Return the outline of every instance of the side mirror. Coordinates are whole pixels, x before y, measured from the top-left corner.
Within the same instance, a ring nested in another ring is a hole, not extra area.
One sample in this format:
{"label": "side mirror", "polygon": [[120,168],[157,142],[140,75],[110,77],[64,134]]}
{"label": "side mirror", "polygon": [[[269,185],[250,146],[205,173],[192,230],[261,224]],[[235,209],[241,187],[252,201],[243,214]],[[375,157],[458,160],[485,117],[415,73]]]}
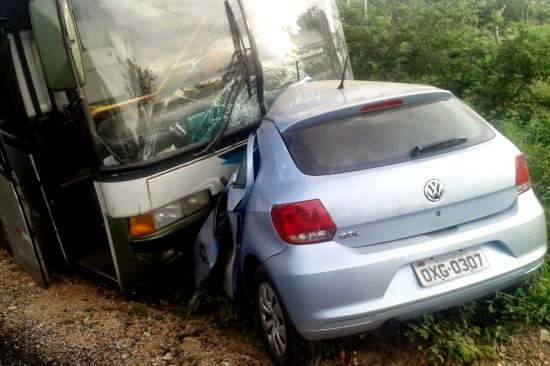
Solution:
{"label": "side mirror", "polygon": [[85,85],[85,74],[80,40],[74,17],[67,0],[32,0],[29,5],[34,36],[36,41],[46,81],[49,88],[53,90],[65,90]]}

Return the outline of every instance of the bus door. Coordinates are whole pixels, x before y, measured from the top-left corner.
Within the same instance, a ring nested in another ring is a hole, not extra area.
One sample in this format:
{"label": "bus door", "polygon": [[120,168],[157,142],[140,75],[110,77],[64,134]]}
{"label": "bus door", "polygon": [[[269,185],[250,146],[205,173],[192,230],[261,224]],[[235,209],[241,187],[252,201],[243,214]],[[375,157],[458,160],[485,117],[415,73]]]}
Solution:
{"label": "bus door", "polygon": [[31,31],[23,28],[15,21],[6,17],[0,23],[0,187],[0,224],[2,228],[3,242],[8,244],[18,265],[28,272],[37,283],[45,287],[50,283],[45,263],[54,257],[59,258],[62,251],[55,223],[53,219],[43,180],[39,172],[42,158],[36,147],[35,126],[45,124],[49,119],[47,114],[52,108],[47,90],[36,88],[34,80],[40,80],[39,70],[36,66],[36,62],[32,57],[33,51],[30,40]]}
{"label": "bus door", "polygon": [[[19,251],[26,260],[17,260],[18,264],[30,273],[44,273],[43,278],[33,275],[37,282],[45,286],[48,282],[44,263],[49,267],[67,267],[90,270],[104,278],[116,280],[116,275],[102,214],[89,165],[86,140],[80,126],[80,108],[74,105],[72,91],[59,91],[49,90],[44,79],[43,70],[32,31],[26,22],[18,26],[8,19],[3,25],[0,16],[0,25],[5,30],[0,35],[2,46],[0,53],[1,94],[5,106],[0,117],[4,122],[0,124],[0,132],[2,136],[3,170],[4,174],[0,197],[0,219],[10,236],[5,235],[16,257]],[[12,217],[16,204],[23,217],[15,224]],[[25,232],[19,221],[24,221],[28,226]],[[28,15],[17,15],[16,19],[28,19]],[[8,198],[9,183],[13,192]],[[26,247],[19,241],[25,241]],[[25,9],[28,13],[28,3]]]}
{"label": "bus door", "polygon": [[[0,129],[0,148],[1,152],[0,177],[0,220],[5,238],[9,244],[15,260],[19,266],[26,270],[33,279],[39,284],[44,287],[49,284],[49,280],[42,253],[42,249],[35,235],[36,231],[33,227],[31,217],[33,213],[29,206],[23,198],[21,188],[13,171],[7,163],[6,156],[6,146],[3,140],[6,132]],[[7,120],[1,120],[0,123],[5,123]]]}
{"label": "bus door", "polygon": [[[36,185],[36,176],[32,171],[32,165],[31,156],[24,152],[26,144],[19,134],[18,121],[18,112],[14,104],[15,96],[9,82],[13,64],[9,59],[10,43],[7,38],[1,40],[0,49],[0,198],[0,222],[3,233],[2,239],[7,241],[17,264],[28,272],[33,279],[42,286],[47,286],[49,281],[42,253],[42,249],[33,224],[33,217],[36,213],[28,204],[28,200],[24,197],[23,190],[27,191],[29,200],[37,194],[30,194],[34,189],[22,189],[20,178],[28,188]],[[21,166],[19,179],[9,161]]]}

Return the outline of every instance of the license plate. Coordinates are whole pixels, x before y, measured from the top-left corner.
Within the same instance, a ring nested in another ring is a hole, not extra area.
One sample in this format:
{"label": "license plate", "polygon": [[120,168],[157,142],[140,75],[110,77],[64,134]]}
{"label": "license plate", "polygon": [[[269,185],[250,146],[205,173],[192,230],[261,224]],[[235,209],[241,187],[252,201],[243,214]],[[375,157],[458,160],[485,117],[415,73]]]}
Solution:
{"label": "license plate", "polygon": [[471,274],[489,268],[489,264],[480,248],[475,250],[461,251],[437,257],[430,258],[418,261],[412,264],[414,270],[422,285],[426,287],[434,285]]}

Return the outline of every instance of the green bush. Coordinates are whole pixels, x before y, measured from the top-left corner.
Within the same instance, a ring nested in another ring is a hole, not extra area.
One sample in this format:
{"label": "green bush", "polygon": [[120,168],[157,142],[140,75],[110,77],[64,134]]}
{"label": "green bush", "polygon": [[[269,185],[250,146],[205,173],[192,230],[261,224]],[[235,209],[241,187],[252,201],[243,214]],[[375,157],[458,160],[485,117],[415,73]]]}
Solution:
{"label": "green bush", "polygon": [[496,353],[492,346],[482,342],[482,328],[474,323],[471,318],[477,316],[477,311],[472,309],[476,307],[476,302],[459,307],[457,311],[452,310],[431,315],[427,315],[410,324],[410,328],[406,333],[407,338],[413,342],[418,342],[422,344],[422,348],[426,353],[427,360],[436,364],[449,363],[469,364],[476,360],[494,358]]}

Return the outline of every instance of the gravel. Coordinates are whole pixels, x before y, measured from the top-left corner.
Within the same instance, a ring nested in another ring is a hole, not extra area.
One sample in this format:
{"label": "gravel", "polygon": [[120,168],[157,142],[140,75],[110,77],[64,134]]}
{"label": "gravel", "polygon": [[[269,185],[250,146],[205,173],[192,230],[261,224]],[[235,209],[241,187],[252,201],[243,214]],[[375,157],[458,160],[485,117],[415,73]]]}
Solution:
{"label": "gravel", "polygon": [[78,276],[50,273],[51,285],[46,289],[37,286],[24,271],[19,268],[5,248],[0,247],[0,366],[17,365],[131,365],[269,365],[270,362],[254,332],[248,332],[232,322],[227,302],[221,301],[205,304],[205,312],[192,317],[183,316],[185,299],[182,303],[156,295],[137,299],[135,295],[123,295],[116,289],[103,284],[89,281]]}

